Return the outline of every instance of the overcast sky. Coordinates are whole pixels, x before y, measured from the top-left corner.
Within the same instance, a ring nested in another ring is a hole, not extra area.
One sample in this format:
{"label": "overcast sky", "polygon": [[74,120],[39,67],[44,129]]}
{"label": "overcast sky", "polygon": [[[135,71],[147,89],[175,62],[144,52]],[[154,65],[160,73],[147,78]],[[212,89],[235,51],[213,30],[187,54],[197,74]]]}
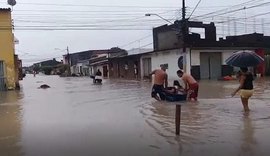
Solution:
{"label": "overcast sky", "polygon": [[[134,48],[152,48],[152,28],[161,25],[169,23],[156,16],[145,17],[145,13],[156,13],[172,22],[177,19],[181,18],[180,8],[182,7],[182,0],[97,0],[99,1],[90,0],[17,0],[17,4],[13,9],[13,16],[15,28],[14,34],[20,43],[16,46],[16,52],[23,60],[23,65],[29,65],[35,62],[53,58],[61,59],[61,56],[66,53],[65,49],[68,45],[71,53],[91,49],[106,49],[117,46],[128,50]],[[269,0],[256,0],[252,1],[246,0],[201,0],[201,2],[193,14],[192,17],[205,22],[217,21],[217,26],[219,37],[229,35],[258,32],[263,32],[269,35],[269,13],[268,9],[270,5],[268,4],[257,6],[258,5],[269,2]],[[188,17],[199,0],[187,0],[187,11]],[[212,17],[204,14],[223,9],[227,9],[215,14],[219,14]],[[0,0],[0,7],[7,7],[6,0]],[[244,6],[252,8],[235,12],[235,9],[243,8]],[[245,2],[251,2],[244,5],[234,6]],[[264,15],[259,15],[263,13],[267,13]],[[231,11],[233,13],[225,13]],[[265,23],[263,27],[261,23]]]}

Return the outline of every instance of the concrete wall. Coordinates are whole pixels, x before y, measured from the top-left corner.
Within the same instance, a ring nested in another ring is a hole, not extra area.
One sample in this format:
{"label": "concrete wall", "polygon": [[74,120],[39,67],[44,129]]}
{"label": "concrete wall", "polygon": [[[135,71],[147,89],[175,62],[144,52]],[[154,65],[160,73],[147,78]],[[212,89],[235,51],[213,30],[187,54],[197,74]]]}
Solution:
{"label": "concrete wall", "polygon": [[183,69],[186,73],[191,74],[197,79],[200,79],[200,62],[201,64],[200,57],[200,53],[203,52],[218,52],[222,53],[222,65],[221,69],[222,75],[228,75],[228,73],[231,73],[231,68],[227,68],[225,61],[235,50],[191,50],[187,48],[185,53],[184,54],[182,49],[178,49],[168,50],[150,53],[148,54],[142,55],[141,60],[141,65],[140,65],[142,70],[141,73],[143,73],[143,68],[142,59],[147,58],[151,58],[151,62],[152,66],[151,65],[152,70],[156,69],[160,69],[160,65],[163,64],[168,64],[168,68],[166,72],[167,72],[169,79],[169,83],[171,84],[173,80],[178,79],[179,79],[177,76],[176,71],[179,70],[178,64],[178,60],[180,56],[184,56],[184,64]]}
{"label": "concrete wall", "polygon": [[221,67],[220,72],[221,70],[221,76],[226,76],[232,74],[235,69],[232,67],[227,65],[225,61],[225,60],[231,56],[233,52],[237,51],[239,50],[231,50],[218,49],[214,50],[191,50],[190,55],[191,55],[190,62],[191,62],[189,66],[193,69],[192,74],[198,79],[200,79],[200,67],[201,63],[200,58],[200,53],[204,52],[207,53],[221,53]]}
{"label": "concrete wall", "polygon": [[176,48],[177,46],[178,41],[176,33],[176,31],[168,31],[164,32],[159,32],[157,35],[157,50],[169,49]]}
{"label": "concrete wall", "polygon": [[192,50],[191,53],[191,63],[192,67],[194,65],[200,65],[200,53],[203,52],[218,52],[222,53],[222,65],[226,65],[225,60],[234,52],[239,50]]}
{"label": "concrete wall", "polygon": [[12,28],[11,13],[9,10],[4,10],[0,9],[0,19],[1,27],[3,27],[6,29],[0,29],[0,60],[4,61],[5,74],[7,85],[7,89],[15,89],[16,77],[16,73],[14,59],[14,36],[12,32]]}
{"label": "concrete wall", "polygon": [[[109,77],[112,78],[116,78],[133,79],[141,79],[141,75],[140,60],[140,56],[125,56],[127,57],[123,57],[117,58],[109,59]],[[136,76],[135,71],[134,64],[136,62],[138,63],[137,68],[137,74]]]}
{"label": "concrete wall", "polygon": [[[181,49],[175,49],[173,50],[169,50],[157,52],[151,53],[152,54],[143,55],[141,59],[146,58],[151,58],[152,66],[152,70],[159,69],[161,64],[168,64],[168,68],[166,72],[167,72],[168,76],[169,84],[171,85],[173,81],[174,80],[179,79],[176,73],[177,70],[179,70],[178,64],[178,60],[180,56],[184,56],[185,62],[187,61],[187,54],[183,54]],[[186,71],[186,68],[185,69]]]}

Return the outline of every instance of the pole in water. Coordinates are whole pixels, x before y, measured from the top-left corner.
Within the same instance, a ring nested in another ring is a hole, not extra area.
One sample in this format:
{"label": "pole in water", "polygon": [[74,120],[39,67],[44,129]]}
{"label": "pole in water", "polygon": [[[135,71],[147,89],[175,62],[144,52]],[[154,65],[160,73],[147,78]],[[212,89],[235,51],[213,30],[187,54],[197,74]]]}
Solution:
{"label": "pole in water", "polygon": [[176,131],[176,135],[180,135],[180,129],[181,115],[181,105],[176,105],[175,120]]}

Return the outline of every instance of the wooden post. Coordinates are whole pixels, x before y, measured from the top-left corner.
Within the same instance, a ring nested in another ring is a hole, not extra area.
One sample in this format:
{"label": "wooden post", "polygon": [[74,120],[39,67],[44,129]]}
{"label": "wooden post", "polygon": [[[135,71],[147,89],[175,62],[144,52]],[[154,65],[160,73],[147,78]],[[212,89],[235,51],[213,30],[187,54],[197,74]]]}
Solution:
{"label": "wooden post", "polygon": [[176,105],[175,120],[176,131],[176,135],[180,135],[180,129],[181,115],[181,105]]}

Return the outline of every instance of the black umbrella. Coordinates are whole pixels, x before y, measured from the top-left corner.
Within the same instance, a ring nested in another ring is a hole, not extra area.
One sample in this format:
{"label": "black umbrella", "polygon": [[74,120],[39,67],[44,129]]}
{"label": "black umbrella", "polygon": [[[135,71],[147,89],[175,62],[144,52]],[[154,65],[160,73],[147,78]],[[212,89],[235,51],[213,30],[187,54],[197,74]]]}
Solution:
{"label": "black umbrella", "polygon": [[265,60],[254,52],[252,51],[240,51],[233,53],[225,62],[229,65],[239,67],[252,67],[256,66],[264,61]]}

